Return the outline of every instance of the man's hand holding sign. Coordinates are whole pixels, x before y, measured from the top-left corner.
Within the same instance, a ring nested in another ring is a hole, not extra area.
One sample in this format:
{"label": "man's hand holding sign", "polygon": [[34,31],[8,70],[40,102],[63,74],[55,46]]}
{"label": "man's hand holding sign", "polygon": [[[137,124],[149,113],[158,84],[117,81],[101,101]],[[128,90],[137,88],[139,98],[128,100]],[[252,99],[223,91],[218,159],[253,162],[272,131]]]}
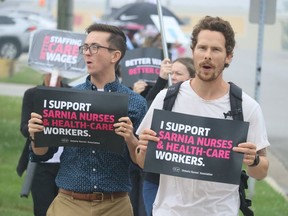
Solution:
{"label": "man's hand holding sign", "polygon": [[[38,87],[35,104],[35,109],[41,117],[35,113],[35,129],[42,132],[35,135],[35,147],[58,146],[92,146],[120,153],[123,151],[124,141],[122,134],[128,141],[132,137],[133,127],[131,122],[128,117],[120,118],[127,115],[128,110],[128,99],[127,95],[100,92],[82,91],[70,89],[66,89]],[[117,124],[119,118],[122,122]],[[115,133],[114,128],[116,126],[116,135]],[[112,145],[112,143],[117,143],[117,145]],[[43,126],[38,125],[43,123]],[[128,130],[123,131],[123,128]]]}
{"label": "man's hand holding sign", "polygon": [[[235,184],[239,184],[240,173],[242,167],[243,155],[235,152],[236,151],[244,153],[248,148],[252,155],[254,146],[248,143],[241,143],[246,141],[248,126],[248,122],[232,121],[187,115],[183,114],[157,110],[154,111],[151,129],[146,129],[139,135],[139,146],[136,153],[144,156],[138,158],[138,163],[143,167],[145,171],[196,179]],[[252,157],[248,158],[244,156],[244,163],[251,164]],[[145,163],[144,162],[145,153],[147,153]],[[235,134],[233,131],[237,131],[237,137]],[[240,147],[235,147],[240,143]]]}

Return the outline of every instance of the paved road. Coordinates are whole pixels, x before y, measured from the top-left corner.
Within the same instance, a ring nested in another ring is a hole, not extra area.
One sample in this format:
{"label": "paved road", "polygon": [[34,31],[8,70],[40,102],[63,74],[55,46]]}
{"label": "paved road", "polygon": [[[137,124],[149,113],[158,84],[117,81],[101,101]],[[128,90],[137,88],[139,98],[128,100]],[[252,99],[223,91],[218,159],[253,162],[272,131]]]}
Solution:
{"label": "paved road", "polygon": [[[269,138],[271,145],[269,148],[268,155],[270,162],[269,176],[267,177],[267,181],[276,189],[288,198],[288,137],[287,125],[288,117],[288,99],[286,95],[288,91],[288,78],[287,67],[288,52],[272,52],[264,53],[263,58],[261,80],[261,85],[259,89],[255,90],[256,58],[256,51],[242,50],[236,50],[233,61],[228,69],[227,68],[224,72],[225,79],[232,81],[242,87],[245,92],[254,97],[256,91],[259,93],[258,101],[262,107],[267,128]],[[31,86],[27,85],[15,85],[0,83],[0,95],[4,95],[23,96],[24,91]],[[22,56],[19,61],[18,66],[25,63],[28,57]]]}

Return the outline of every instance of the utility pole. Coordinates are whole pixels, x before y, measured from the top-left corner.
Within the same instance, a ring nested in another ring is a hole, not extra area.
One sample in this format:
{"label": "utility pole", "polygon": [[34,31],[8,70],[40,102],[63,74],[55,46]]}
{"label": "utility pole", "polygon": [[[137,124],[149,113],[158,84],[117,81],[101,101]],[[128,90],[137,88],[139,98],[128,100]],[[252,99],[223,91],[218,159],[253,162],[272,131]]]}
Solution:
{"label": "utility pole", "polygon": [[[262,73],[262,60],[263,50],[264,34],[264,30],[265,24],[273,24],[275,23],[276,15],[276,4],[277,0],[250,0],[250,5],[249,18],[249,22],[258,24],[258,29],[257,52],[256,73],[255,94],[254,98],[259,104],[260,98],[261,77]],[[249,178],[248,185],[249,197],[251,200],[255,193],[255,179],[253,178]]]}
{"label": "utility pole", "polygon": [[74,0],[58,0],[57,19],[57,29],[59,29],[73,31],[73,6]]}

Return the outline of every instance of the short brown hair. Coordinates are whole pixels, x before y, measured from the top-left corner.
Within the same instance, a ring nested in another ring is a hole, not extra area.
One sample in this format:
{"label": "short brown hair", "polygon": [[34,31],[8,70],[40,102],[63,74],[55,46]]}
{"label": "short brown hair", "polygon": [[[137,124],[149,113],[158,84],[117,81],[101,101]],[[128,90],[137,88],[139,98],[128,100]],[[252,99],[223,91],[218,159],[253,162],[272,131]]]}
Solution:
{"label": "short brown hair", "polygon": [[115,66],[117,68],[120,61],[124,56],[126,52],[127,48],[126,41],[126,36],[122,30],[116,26],[106,24],[98,23],[93,23],[95,24],[91,24],[86,30],[87,33],[89,34],[89,33],[94,31],[107,32],[111,34],[109,38],[108,39],[109,45],[110,43],[109,48],[116,49],[120,51],[121,53],[121,57],[118,61]]}
{"label": "short brown hair", "polygon": [[191,37],[191,48],[193,51],[198,41],[198,36],[200,32],[200,31],[204,30],[217,31],[221,33],[222,33],[225,38],[225,46],[227,55],[232,55],[233,57],[233,50],[235,46],[235,35],[233,29],[228,21],[223,20],[222,18],[216,17],[207,16],[202,19],[199,22],[194,28]]}

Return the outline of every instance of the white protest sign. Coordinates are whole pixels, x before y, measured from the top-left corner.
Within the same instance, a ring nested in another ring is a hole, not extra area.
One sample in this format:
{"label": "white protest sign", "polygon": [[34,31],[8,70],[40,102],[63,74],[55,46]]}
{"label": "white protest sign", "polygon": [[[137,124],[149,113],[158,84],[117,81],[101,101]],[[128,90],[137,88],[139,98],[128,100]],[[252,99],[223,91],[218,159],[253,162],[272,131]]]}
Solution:
{"label": "white protest sign", "polygon": [[[185,35],[181,29],[177,21],[174,17],[168,16],[163,16],[163,20],[165,32],[166,42],[169,43],[175,43],[188,44],[189,42],[189,40]],[[158,15],[150,15],[150,16],[158,30],[161,32],[160,24]]]}

